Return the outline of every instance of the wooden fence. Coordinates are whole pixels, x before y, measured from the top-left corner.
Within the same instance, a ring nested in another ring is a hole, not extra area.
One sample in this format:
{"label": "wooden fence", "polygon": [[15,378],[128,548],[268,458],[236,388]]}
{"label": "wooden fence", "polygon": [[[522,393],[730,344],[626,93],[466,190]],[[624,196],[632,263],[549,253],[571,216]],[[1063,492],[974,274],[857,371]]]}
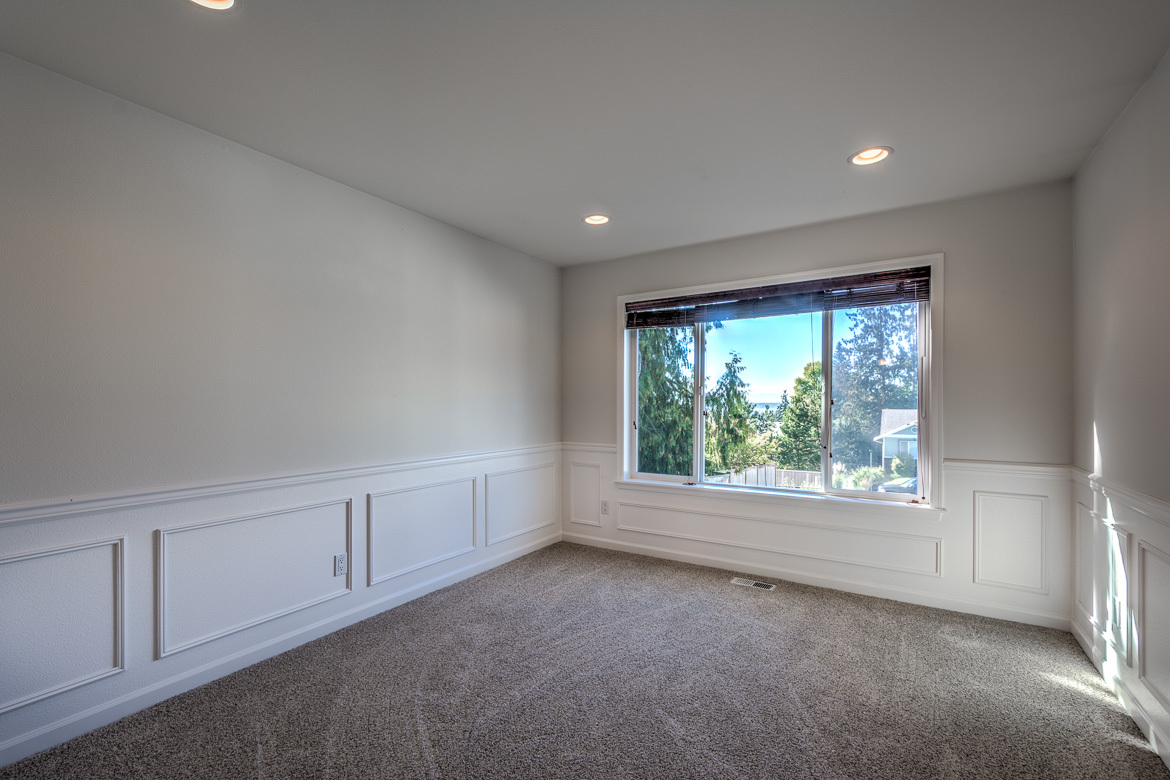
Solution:
{"label": "wooden fence", "polygon": [[737,471],[705,477],[707,482],[729,484],[816,490],[822,489],[822,472],[784,469],[778,468],[774,462]]}

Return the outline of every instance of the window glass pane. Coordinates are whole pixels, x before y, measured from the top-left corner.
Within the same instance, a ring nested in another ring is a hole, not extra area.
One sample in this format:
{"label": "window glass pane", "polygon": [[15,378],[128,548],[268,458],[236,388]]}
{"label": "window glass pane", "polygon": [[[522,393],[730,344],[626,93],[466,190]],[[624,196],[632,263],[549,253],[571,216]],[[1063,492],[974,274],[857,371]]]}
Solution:
{"label": "window glass pane", "polygon": [[831,468],[834,489],[918,494],[918,420],[919,393],[917,329],[918,303],[840,310],[833,313],[833,384]]}
{"label": "window glass pane", "polygon": [[693,411],[694,407],[693,368],[694,343],[692,327],[674,328],[649,328],[638,331],[637,443],[637,470],[644,473],[683,476],[692,475],[693,451]]}
{"label": "window glass pane", "polygon": [[811,490],[822,489],[821,462],[823,388],[821,374],[822,313],[811,313],[729,321],[708,326],[705,338],[705,398],[704,481]]}

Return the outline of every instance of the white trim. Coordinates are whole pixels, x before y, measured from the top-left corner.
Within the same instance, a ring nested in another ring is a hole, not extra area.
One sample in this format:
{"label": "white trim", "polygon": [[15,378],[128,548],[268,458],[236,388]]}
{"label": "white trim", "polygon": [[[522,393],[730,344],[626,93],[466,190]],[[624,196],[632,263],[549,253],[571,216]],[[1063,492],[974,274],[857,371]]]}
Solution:
{"label": "white trim", "polygon": [[[770,553],[902,572],[925,576],[941,577],[942,538],[894,532],[784,520],[660,506],[617,501],[618,512],[615,527],[619,530],[741,548]],[[622,524],[621,507],[630,507],[656,510],[678,514],[685,514],[816,529],[929,542],[935,544],[935,569],[931,571],[818,554],[712,538],[637,527]]]}
{"label": "white trim", "polygon": [[[522,467],[485,473],[484,486],[484,526],[485,546],[490,546],[545,527],[559,524],[559,510],[560,500],[559,479],[557,473],[557,465],[556,461],[551,461]],[[505,535],[494,539],[490,534],[489,515],[489,492],[490,478],[495,476],[539,470],[546,468],[552,469],[554,481],[554,515],[546,522],[540,523]]]}
{"label": "white trim", "polygon": [[226,656],[220,657],[200,666],[61,719],[30,732],[22,734],[0,743],[0,766],[4,766],[143,709],[161,701],[217,679],[268,658],[484,571],[491,569],[561,540],[559,531],[489,558],[479,561],[322,619]]}
{"label": "white trim", "polygon": [[576,534],[564,533],[562,537],[564,541],[668,559],[742,573],[747,573],[838,590],[971,614],[1054,628],[1065,631],[1070,631],[1071,621],[1069,616],[1012,607],[895,586],[878,584],[765,565],[754,562],[675,550]]}
{"label": "white trim", "polygon": [[861,498],[848,495],[829,494],[809,491],[804,493],[774,489],[758,489],[750,486],[732,487],[712,483],[684,484],[655,480],[618,479],[614,484],[620,488],[636,491],[663,493],[693,498],[698,497],[716,497],[720,499],[822,511],[847,511],[860,514],[871,514],[878,516],[890,517],[891,513],[905,519],[940,521],[944,512],[943,508],[905,502]]}
{"label": "white trim", "polygon": [[942,461],[943,472],[966,472],[1011,478],[1024,477],[1055,479],[1069,479],[1072,467],[1067,465],[1024,463],[949,459]]}
{"label": "white trim", "polygon": [[[1048,523],[1050,497],[1043,495],[1020,494],[994,491],[974,490],[973,495],[973,505],[974,557],[973,580],[976,584],[1049,595],[1048,577],[1047,550],[1049,541]],[[1002,497],[1039,502],[1041,515],[1040,562],[1040,586],[1034,587],[990,579],[983,576],[981,570],[982,562],[981,547],[979,543],[982,526],[981,500],[985,497]]]}
{"label": "white trim", "polygon": [[1170,526],[1170,504],[1147,494],[1134,490],[1106,477],[1095,475],[1095,481],[1102,493],[1111,500],[1118,499],[1129,508],[1159,523]]}
{"label": "white trim", "polygon": [[[1121,604],[1120,613],[1121,624],[1115,624],[1110,620],[1104,638],[1124,661],[1127,666],[1133,667],[1132,648],[1132,612],[1130,595],[1133,585],[1127,577],[1125,597]],[[1121,556],[1121,571],[1131,573],[1131,554],[1132,534],[1127,530],[1112,524],[1107,524],[1105,537],[1109,540],[1112,533],[1124,540],[1117,546]],[[1113,616],[1112,600],[1107,598],[1107,614]],[[1114,583],[1107,583],[1106,596],[1110,596]],[[1108,551],[1111,557],[1113,548],[1111,543]]]}
{"label": "white trim", "polygon": [[126,638],[126,601],[125,596],[126,562],[125,550],[127,536],[85,542],[10,556],[0,559],[0,565],[54,556],[87,549],[109,546],[114,547],[115,561],[113,589],[114,615],[113,638],[113,665],[109,668],[93,674],[80,677],[7,702],[0,702],[0,715],[120,673],[126,670],[125,654]]}
{"label": "white trim", "polygon": [[561,447],[563,451],[586,452],[595,452],[609,454],[616,454],[617,450],[617,446],[612,444],[593,443],[581,442],[562,442]]}
{"label": "white trim", "polygon": [[[1151,554],[1161,559],[1170,565],[1170,554],[1143,540],[1139,540],[1138,545],[1139,588],[1140,600],[1137,611],[1137,634],[1140,639],[1146,636],[1146,608],[1150,600],[1146,591],[1146,554]],[[1170,712],[1170,691],[1163,690],[1150,681],[1146,673],[1146,641],[1138,641],[1137,662],[1138,679],[1164,709]]]}
{"label": "white trim", "polygon": [[1102,663],[1102,659],[1090,634],[1087,634],[1078,621],[1073,620],[1070,627],[1071,632],[1089,659],[1099,671]]}
{"label": "white trim", "polygon": [[576,494],[576,480],[574,479],[572,469],[576,467],[596,469],[598,476],[599,490],[598,501],[601,501],[600,491],[601,479],[601,465],[597,463],[570,461],[568,473],[569,491],[568,514],[568,521],[572,523],[597,527],[601,527],[602,523],[600,517],[600,512],[596,522],[588,520],[577,519],[574,515],[574,498]]}
{"label": "white trim", "polygon": [[146,489],[84,495],[75,497],[42,499],[0,505],[0,525],[15,524],[186,501],[285,487],[298,487],[309,484],[395,473],[495,458],[520,456],[561,450],[561,442],[550,443],[495,450],[471,451],[436,457],[413,460],[400,460],[373,465],[280,474],[223,481],[212,481]]}
{"label": "white trim", "polygon": [[[477,550],[478,546],[476,539],[477,497],[477,477],[472,476],[376,492],[367,493],[367,537],[366,541],[367,557],[367,587],[371,587],[382,582],[399,577],[426,567]],[[374,578],[373,574],[374,562],[374,499],[384,496],[462,483],[471,482],[471,546],[444,554],[429,560]]]}
{"label": "white trim", "polygon": [[1122,678],[1113,678],[1113,689],[1124,708],[1134,721],[1162,760],[1170,768],[1170,740],[1155,721],[1142,706]]}
{"label": "white trim", "polygon": [[352,592],[352,566],[348,567],[344,588],[336,592],[267,614],[255,619],[187,641],[180,645],[170,646],[167,641],[166,554],[166,543],[169,536],[210,527],[264,518],[329,506],[342,505],[346,506],[346,552],[348,559],[352,561],[352,498],[323,501],[259,513],[185,525],[156,531],[157,546],[156,587],[156,659],[161,659],[189,649],[338,598]]}
{"label": "white trim", "polygon": [[1092,592],[1095,587],[1092,570],[1085,572],[1081,570],[1081,553],[1080,528],[1082,521],[1082,514],[1080,510],[1084,509],[1084,520],[1090,524],[1089,532],[1092,536],[1094,529],[1093,524],[1099,521],[1094,512],[1086,505],[1078,501],[1074,503],[1073,515],[1074,519],[1073,537],[1074,561],[1074,590],[1073,597],[1074,605],[1083,615],[1090,626],[1095,630],[1101,629],[1091,611],[1090,607],[1081,602],[1077,586],[1083,577],[1087,577]]}

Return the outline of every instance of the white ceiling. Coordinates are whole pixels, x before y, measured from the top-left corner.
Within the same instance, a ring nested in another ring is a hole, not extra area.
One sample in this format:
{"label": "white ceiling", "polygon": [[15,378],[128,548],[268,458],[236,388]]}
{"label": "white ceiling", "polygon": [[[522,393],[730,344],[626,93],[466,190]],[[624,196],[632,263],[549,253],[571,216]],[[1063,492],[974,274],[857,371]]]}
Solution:
{"label": "white ceiling", "polygon": [[[0,50],[520,251],[560,264],[592,261],[1057,179],[1072,175],[1170,46],[1170,2],[1163,0],[549,0],[241,0],[231,12],[209,12],[186,0],[4,0],[0,5]],[[846,164],[847,154],[876,143],[896,148],[890,161],[865,170]],[[582,216],[599,211],[614,216],[604,229],[584,226]]]}

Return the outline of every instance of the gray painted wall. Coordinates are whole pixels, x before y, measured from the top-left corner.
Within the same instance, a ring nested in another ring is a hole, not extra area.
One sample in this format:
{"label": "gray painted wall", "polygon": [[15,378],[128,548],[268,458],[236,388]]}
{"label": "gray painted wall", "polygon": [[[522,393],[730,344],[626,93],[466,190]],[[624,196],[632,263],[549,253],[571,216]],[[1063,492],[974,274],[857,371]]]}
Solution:
{"label": "gray painted wall", "polygon": [[937,252],[945,252],[944,458],[1060,464],[1071,462],[1071,289],[1072,186],[1064,182],[671,250],[611,262],[566,268],[562,275],[562,431],[564,440],[615,444],[617,389],[616,297],[620,295],[850,265]]}
{"label": "gray painted wall", "polygon": [[[1075,464],[1166,502],[1170,497],[1170,348],[1170,308],[1165,299],[1170,290],[1170,160],[1165,151],[1170,132],[1170,59],[1164,61],[1088,160],[1076,178],[1076,249],[1075,253],[1076,369]],[[1095,456],[1094,430],[1100,454]]]}
{"label": "gray painted wall", "polygon": [[559,269],[15,59],[0,54],[0,385],[0,503],[351,465],[558,441]]}

